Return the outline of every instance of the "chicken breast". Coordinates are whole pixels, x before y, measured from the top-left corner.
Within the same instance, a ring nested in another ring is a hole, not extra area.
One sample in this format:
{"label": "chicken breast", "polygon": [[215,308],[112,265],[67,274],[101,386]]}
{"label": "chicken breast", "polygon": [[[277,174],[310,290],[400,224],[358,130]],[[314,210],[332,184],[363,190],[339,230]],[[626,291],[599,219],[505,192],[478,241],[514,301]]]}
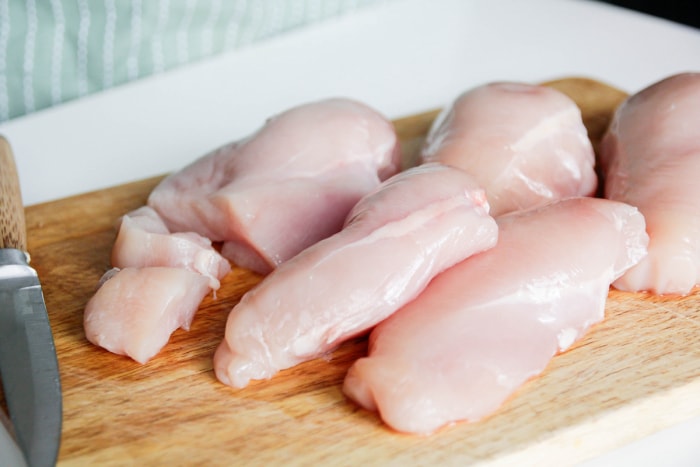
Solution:
{"label": "chicken breast", "polygon": [[459,96],[454,103],[439,115],[429,133],[421,155],[421,161],[437,161],[460,168],[468,172],[486,191],[492,215],[497,216],[516,210],[525,209],[566,197],[593,195],[597,186],[597,178],[594,169],[595,157],[580,111],[574,102],[564,94],[550,87],[520,83],[498,82],[477,87]]}
{"label": "chicken breast", "polygon": [[98,289],[86,306],[84,313],[84,330],[89,341],[114,353],[128,356],[141,363],[145,363],[158,353],[168,341],[171,334],[178,328],[188,329],[202,300],[210,291],[219,289],[221,280],[231,269],[230,263],[213,248],[211,241],[193,232],[171,233],[156,211],[146,205],[125,215],[120,219],[117,237],[113,246],[111,259],[113,268],[102,276]]}
{"label": "chicken breast", "polygon": [[231,271],[230,263],[214,249],[210,240],[193,232],[171,233],[156,211],[148,206],[144,206],[129,213],[121,218],[117,237],[112,250],[111,260],[112,266],[121,269],[129,267],[135,268],[160,266],[182,268],[202,274],[209,279],[210,289],[219,290],[220,280]]}
{"label": "chicken breast", "polygon": [[250,380],[270,378],[278,371],[325,354],[347,339],[366,331],[416,296],[436,274],[466,257],[493,246],[497,238],[496,223],[488,214],[488,206],[483,192],[465,172],[437,164],[428,164],[396,175],[365,197],[353,208],[342,231],[314,245],[280,266],[244,296],[229,314],[224,339],[214,357],[214,368],[217,376],[223,383],[238,388],[246,386]]}
{"label": "chicken breast", "polygon": [[645,217],[650,240],[648,256],[616,282],[614,286],[625,291],[647,291],[658,294],[688,294],[700,280],[700,159],[700,73],[682,73],[657,82],[629,98],[619,107],[601,144],[601,161],[605,178],[605,197],[637,206]]}
{"label": "chicken breast", "polygon": [[377,112],[360,103],[345,99],[329,99],[295,107],[268,120],[262,128],[250,137],[215,150],[179,172],[164,179],[151,193],[148,202],[163,218],[171,231],[194,231],[214,241],[223,241],[222,254],[240,266],[264,274],[309,246],[341,229],[346,215],[359,199],[400,169],[400,147],[392,124]]}
{"label": "chicken breast", "polygon": [[115,354],[126,355],[138,362],[144,364],[154,356],[165,346],[173,332],[179,328],[188,330],[195,314],[203,298],[210,292],[209,279],[201,274],[180,268],[164,267],[113,269],[107,272],[94,296],[87,303],[84,314],[84,330],[89,341]]}
{"label": "chicken breast", "polygon": [[566,199],[537,209],[514,213],[498,218],[499,240],[494,248],[469,258],[437,276],[421,294],[376,327],[370,335],[369,356],[356,361],[347,374],[343,387],[344,394],[365,408],[378,411],[385,423],[401,432],[428,434],[444,426],[460,420],[476,421],[492,413],[522,384],[542,371],[554,355],[567,349],[593,324],[603,319],[609,284],[646,254],[647,239],[643,217],[636,209],[625,204],[594,198]]}

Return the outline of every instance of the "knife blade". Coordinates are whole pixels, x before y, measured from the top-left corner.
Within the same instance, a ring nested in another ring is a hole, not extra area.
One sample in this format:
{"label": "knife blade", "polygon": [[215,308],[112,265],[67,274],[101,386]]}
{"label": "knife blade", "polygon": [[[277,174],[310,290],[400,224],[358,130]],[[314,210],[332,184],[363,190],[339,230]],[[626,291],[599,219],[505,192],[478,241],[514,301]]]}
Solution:
{"label": "knife blade", "polygon": [[26,461],[22,453],[17,445],[11,429],[9,420],[7,420],[2,410],[0,410],[0,466],[22,467],[26,467]]}
{"label": "knife blade", "polygon": [[62,419],[62,397],[58,364],[53,337],[41,287],[37,273],[29,264],[26,239],[26,224],[16,168],[10,144],[0,135],[0,375],[6,402],[19,447],[23,453],[29,466],[34,467],[53,466],[56,462],[60,442]]}

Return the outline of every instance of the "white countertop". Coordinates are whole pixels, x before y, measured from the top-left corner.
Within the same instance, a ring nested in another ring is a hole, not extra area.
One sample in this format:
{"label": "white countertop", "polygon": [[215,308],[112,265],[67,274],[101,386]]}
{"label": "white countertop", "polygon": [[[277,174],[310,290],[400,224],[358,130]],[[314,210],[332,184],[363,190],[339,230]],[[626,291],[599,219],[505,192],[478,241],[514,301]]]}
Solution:
{"label": "white countertop", "polygon": [[[334,19],[202,62],[4,123],[0,129],[13,145],[25,204],[29,205],[161,174],[178,169],[214,147],[248,134],[269,116],[298,103],[324,97],[341,95],[360,99],[392,118],[443,106],[464,90],[491,80],[520,80],[534,82],[568,76],[587,76],[632,92],[673,73],[700,69],[700,30],[593,2],[554,0],[506,1],[496,0],[395,0],[342,18]],[[589,467],[626,464],[675,466],[700,464],[700,418],[675,427],[585,464]]]}

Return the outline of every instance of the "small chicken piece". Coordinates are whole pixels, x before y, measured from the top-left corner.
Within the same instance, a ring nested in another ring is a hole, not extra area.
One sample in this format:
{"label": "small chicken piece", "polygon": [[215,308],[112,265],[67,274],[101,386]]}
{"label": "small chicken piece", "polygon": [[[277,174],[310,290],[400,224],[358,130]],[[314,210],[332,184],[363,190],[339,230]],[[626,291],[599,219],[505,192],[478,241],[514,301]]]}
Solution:
{"label": "small chicken piece", "polygon": [[499,241],[494,248],[464,260],[436,277],[420,295],[377,326],[370,335],[369,356],[356,361],[347,374],[343,388],[345,394],[364,408],[377,411],[388,425],[401,432],[429,434],[444,426],[460,420],[476,421],[492,413],[527,380],[542,372],[554,355],[567,349],[594,323],[602,320],[610,283],[646,255],[647,238],[643,217],[636,209],[622,203],[592,198],[572,198],[534,209],[498,217]]}
{"label": "small chicken piece", "polygon": [[210,289],[219,290],[220,280],[231,271],[230,263],[214,249],[210,240],[193,232],[171,233],[156,211],[146,205],[125,215],[121,218],[118,234],[112,250],[111,260],[112,266],[121,269],[128,267],[136,268],[161,266],[182,268],[199,273],[209,278]]}
{"label": "small chicken piece", "polygon": [[365,197],[353,209],[343,230],[307,249],[275,270],[256,287],[247,293],[231,312],[227,321],[225,337],[213,358],[216,376],[225,384],[239,388],[246,386],[250,380],[270,378],[278,371],[324,355],[345,340],[365,332],[416,296],[436,274],[470,255],[493,246],[497,238],[496,223],[488,214],[488,206],[483,191],[462,171],[437,164],[427,164],[399,174],[383,183],[378,189]]}
{"label": "small chicken piece", "polygon": [[148,202],[164,219],[171,231],[194,231],[214,241],[223,241],[222,254],[239,266],[264,274],[316,242],[339,231],[347,214],[357,201],[400,169],[400,147],[392,124],[378,113],[363,104],[346,99],[330,99],[296,107],[272,118],[257,132],[244,140],[227,145],[203,157],[181,171],[166,178],[151,193]]}
{"label": "small chicken piece", "polygon": [[157,213],[150,207],[144,206],[121,217],[117,238],[112,251],[112,269],[101,277],[99,288],[86,306],[84,314],[84,328],[89,341],[114,353],[128,356],[141,363],[145,363],[160,351],[176,328],[189,329],[190,324],[202,300],[210,291],[219,289],[221,280],[231,269],[230,264],[212,246],[211,241],[193,232],[172,234]]}
{"label": "small chicken piece", "polygon": [[461,95],[439,115],[429,133],[420,160],[441,162],[466,170],[486,191],[492,215],[496,217],[515,210],[525,209],[566,197],[593,195],[596,189],[597,179],[594,169],[595,157],[579,108],[570,98],[553,88],[521,83],[505,83],[498,82],[477,87]]}
{"label": "small chicken piece", "polygon": [[617,110],[601,145],[601,162],[605,178],[605,197],[637,206],[645,217],[650,240],[648,256],[613,284],[616,288],[628,291],[647,291],[657,294],[688,294],[700,280],[700,73],[683,73],[666,78],[629,97]]}
{"label": "small chicken piece", "polygon": [[84,327],[87,339],[94,344],[116,354],[128,356],[140,363],[144,364],[154,356],[165,346],[173,332],[179,328],[188,330],[201,301],[210,292],[209,279],[203,275],[185,269],[168,267],[147,267],[139,268],[112,269],[106,273],[97,292],[87,303],[84,314]]}

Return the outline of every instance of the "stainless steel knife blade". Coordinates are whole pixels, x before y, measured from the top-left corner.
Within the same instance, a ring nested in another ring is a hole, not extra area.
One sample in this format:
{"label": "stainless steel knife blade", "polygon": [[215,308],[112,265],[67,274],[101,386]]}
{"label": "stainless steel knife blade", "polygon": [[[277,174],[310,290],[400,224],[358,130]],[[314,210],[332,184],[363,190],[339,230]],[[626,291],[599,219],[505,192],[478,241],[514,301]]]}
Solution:
{"label": "stainless steel knife blade", "polygon": [[42,291],[37,273],[29,264],[29,255],[26,250],[26,227],[16,168],[9,143],[0,136],[0,377],[18,444],[30,466],[52,466],[56,464],[61,433],[62,417],[62,398],[59,371],[54,342]]}
{"label": "stainless steel knife blade", "polygon": [[16,442],[13,430],[9,421],[2,410],[0,410],[0,466],[17,467],[27,467],[25,459]]}

